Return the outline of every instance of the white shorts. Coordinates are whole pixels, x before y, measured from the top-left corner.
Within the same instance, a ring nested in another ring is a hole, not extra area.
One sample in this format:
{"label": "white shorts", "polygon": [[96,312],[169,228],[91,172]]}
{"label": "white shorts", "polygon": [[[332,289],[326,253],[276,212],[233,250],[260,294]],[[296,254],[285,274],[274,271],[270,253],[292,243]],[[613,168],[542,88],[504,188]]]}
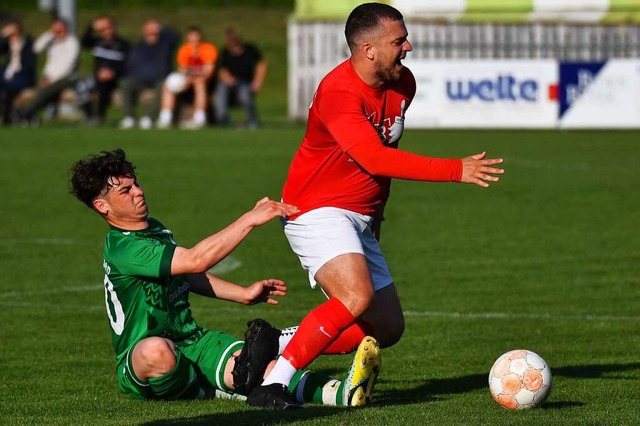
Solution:
{"label": "white shorts", "polygon": [[284,231],[292,249],[298,256],[303,267],[308,273],[311,287],[315,288],[317,284],[314,277],[320,268],[330,260],[343,254],[352,253],[359,253],[365,256],[375,290],[379,290],[393,283],[390,271],[371,229],[372,217],[343,209],[331,207],[323,207],[305,213],[294,220],[283,220]]}

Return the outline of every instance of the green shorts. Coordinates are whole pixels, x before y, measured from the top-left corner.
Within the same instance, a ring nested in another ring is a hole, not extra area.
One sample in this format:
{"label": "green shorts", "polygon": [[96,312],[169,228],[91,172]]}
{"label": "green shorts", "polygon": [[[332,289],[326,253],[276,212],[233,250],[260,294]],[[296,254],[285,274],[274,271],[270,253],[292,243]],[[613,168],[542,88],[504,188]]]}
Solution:
{"label": "green shorts", "polygon": [[[202,384],[211,388],[227,392],[234,392],[224,384],[224,370],[228,361],[235,352],[243,348],[244,342],[233,336],[217,331],[207,331],[197,342],[189,344],[180,344],[180,342],[174,342],[177,350],[192,363]],[[123,361],[119,363],[116,369],[119,389],[126,395],[136,399],[158,399],[151,390],[148,383],[137,378],[133,370],[131,358],[134,345],[129,350]]]}

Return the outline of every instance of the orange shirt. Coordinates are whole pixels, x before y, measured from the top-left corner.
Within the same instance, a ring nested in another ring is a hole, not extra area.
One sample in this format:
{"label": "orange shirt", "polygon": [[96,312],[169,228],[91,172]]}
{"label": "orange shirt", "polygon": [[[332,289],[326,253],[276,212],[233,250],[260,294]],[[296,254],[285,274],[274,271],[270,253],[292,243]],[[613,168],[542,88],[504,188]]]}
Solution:
{"label": "orange shirt", "polygon": [[182,45],[178,51],[177,60],[179,67],[188,68],[188,75],[197,75],[202,73],[202,69],[204,65],[215,64],[218,57],[218,53],[216,48],[213,44],[202,42],[196,47],[189,43]]}

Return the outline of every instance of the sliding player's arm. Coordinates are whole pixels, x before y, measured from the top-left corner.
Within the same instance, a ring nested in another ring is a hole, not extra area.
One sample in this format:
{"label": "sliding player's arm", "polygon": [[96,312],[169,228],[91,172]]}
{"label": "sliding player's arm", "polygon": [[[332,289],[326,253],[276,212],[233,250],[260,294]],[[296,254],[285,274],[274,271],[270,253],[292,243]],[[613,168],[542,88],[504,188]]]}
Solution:
{"label": "sliding player's arm", "polygon": [[204,273],[187,275],[190,286],[190,291],[203,296],[221,299],[238,303],[245,305],[251,305],[259,303],[277,304],[279,302],[270,296],[286,296],[287,287],[283,281],[275,279],[269,279],[258,281],[247,287],[244,287],[234,283],[224,280],[209,273]]}
{"label": "sliding player's arm", "polygon": [[284,217],[299,211],[296,207],[271,200],[266,197],[259,201],[254,208],[220,231],[204,239],[191,248],[176,247],[171,263],[171,275],[199,273],[207,271],[234,250],[254,228],[261,225],[278,216]]}

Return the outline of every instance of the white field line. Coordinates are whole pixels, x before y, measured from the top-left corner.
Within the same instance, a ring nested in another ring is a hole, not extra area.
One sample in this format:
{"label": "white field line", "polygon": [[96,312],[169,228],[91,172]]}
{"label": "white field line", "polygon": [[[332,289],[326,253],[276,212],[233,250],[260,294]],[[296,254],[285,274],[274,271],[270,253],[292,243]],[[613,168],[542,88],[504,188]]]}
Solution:
{"label": "white field line", "polygon": [[[66,286],[58,288],[43,289],[39,290],[19,291],[14,291],[0,292],[0,299],[15,298],[19,298],[27,296],[35,296],[73,292],[86,292],[90,291],[103,290],[103,287],[101,283],[97,283],[92,285],[72,286]],[[227,257],[212,268],[210,271],[215,274],[222,274],[239,268],[242,264],[240,261],[232,257]],[[7,304],[1,306],[7,306]]]}
{"label": "white field line", "polygon": [[[403,314],[409,318],[427,318],[470,319],[528,319],[541,320],[615,322],[640,321],[640,316],[577,314],[568,315],[547,313],[473,312],[422,311],[407,310]],[[15,297],[19,299],[26,296],[35,296],[73,292],[103,291],[103,287],[97,284],[72,287],[68,286],[57,289],[50,289],[38,291],[22,291],[0,292],[0,306],[9,308],[14,307],[24,308],[35,307],[48,307],[66,310],[85,311],[105,310],[104,305],[100,304],[93,306],[78,306],[74,304],[67,304],[40,302],[34,303],[26,301],[16,301]],[[215,310],[219,312],[245,313],[250,316],[257,314],[256,310],[268,312],[294,314],[302,316],[308,312],[303,310],[277,307],[255,306],[251,308],[231,306],[221,306],[216,302]],[[204,309],[191,307],[192,311],[199,311]],[[210,312],[212,308],[207,307],[206,311]]]}
{"label": "white field line", "polygon": [[96,242],[77,240],[66,238],[58,238],[60,239],[52,238],[49,239],[45,238],[34,238],[30,239],[0,239],[0,244],[11,245],[17,244],[20,245],[41,245],[64,246],[80,245],[84,246],[91,245],[96,245]]}

